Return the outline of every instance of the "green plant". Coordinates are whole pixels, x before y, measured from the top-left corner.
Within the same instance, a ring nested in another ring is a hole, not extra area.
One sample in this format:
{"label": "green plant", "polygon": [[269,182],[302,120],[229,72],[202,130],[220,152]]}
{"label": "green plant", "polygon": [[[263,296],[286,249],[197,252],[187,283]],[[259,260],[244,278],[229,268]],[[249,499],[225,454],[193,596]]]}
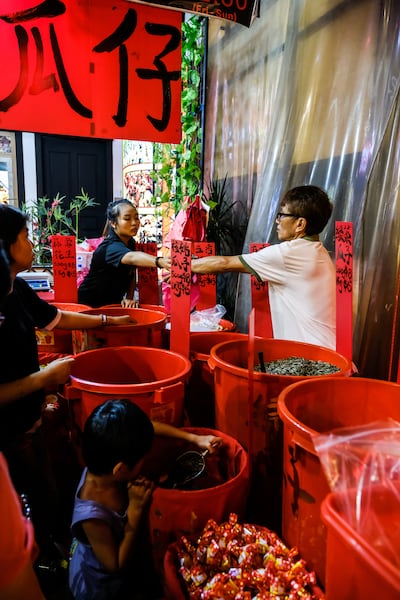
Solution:
{"label": "green plant", "polygon": [[193,196],[200,192],[202,173],[201,163],[202,155],[202,123],[203,119],[201,98],[203,81],[202,74],[202,68],[204,57],[206,18],[194,14],[182,24],[182,88],[181,101],[182,123],[182,141],[178,144],[154,144],[154,162],[156,169],[152,176],[156,184],[155,195],[161,202],[173,207],[176,214],[182,206],[185,196]]}
{"label": "green plant", "polygon": [[47,196],[39,197],[33,204],[28,206],[25,203],[21,209],[28,215],[31,226],[31,234],[35,258],[35,262],[39,265],[45,265],[51,263],[51,236],[58,234],[75,236],[78,244],[81,240],[79,238],[79,221],[80,213],[87,208],[97,204],[81,187],[81,194],[77,195],[66,205],[65,201],[66,197],[57,193],[51,202]]}
{"label": "green plant", "polygon": [[[231,202],[227,199],[227,174],[223,180],[215,179],[206,184],[206,190],[203,194],[203,200],[210,208],[206,235],[207,241],[215,242],[215,253],[218,255],[228,252],[232,253],[236,247],[240,251],[243,244],[246,229],[246,225],[237,218],[237,212],[241,218],[245,212],[242,203],[238,200]],[[240,211],[235,210],[236,205],[240,206]]]}

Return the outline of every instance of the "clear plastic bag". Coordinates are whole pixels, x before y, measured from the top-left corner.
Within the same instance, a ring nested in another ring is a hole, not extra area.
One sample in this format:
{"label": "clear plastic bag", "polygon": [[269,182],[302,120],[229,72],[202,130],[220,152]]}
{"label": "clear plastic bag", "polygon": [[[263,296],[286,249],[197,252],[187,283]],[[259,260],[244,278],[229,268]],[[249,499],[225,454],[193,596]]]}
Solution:
{"label": "clear plastic bag", "polygon": [[325,434],[313,435],[313,442],[330,487],[340,508],[340,513],[346,522],[376,550],[396,566],[400,566],[400,423],[391,418],[361,426],[337,429]]}
{"label": "clear plastic bag", "polygon": [[201,331],[217,331],[219,328],[219,322],[226,313],[226,308],[222,305],[218,304],[213,307],[199,311],[193,311],[190,316],[190,332]]}

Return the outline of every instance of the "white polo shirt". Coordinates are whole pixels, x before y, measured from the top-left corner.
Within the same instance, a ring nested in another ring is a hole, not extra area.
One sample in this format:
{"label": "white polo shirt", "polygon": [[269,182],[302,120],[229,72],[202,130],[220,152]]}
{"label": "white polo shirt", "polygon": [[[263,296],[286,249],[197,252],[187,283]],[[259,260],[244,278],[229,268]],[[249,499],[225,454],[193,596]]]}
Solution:
{"label": "white polo shirt", "polygon": [[268,281],[268,286],[274,338],[299,341],[322,346],[335,350],[336,346],[336,277],[334,265],[327,251],[320,241],[311,241],[304,238],[300,238],[267,247],[257,252],[240,256],[240,260],[259,281]]}

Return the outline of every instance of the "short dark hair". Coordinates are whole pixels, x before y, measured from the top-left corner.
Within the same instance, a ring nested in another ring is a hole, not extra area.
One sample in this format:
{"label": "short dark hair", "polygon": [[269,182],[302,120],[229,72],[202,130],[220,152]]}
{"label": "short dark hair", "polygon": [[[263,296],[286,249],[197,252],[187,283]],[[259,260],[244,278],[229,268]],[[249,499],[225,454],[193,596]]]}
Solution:
{"label": "short dark hair", "polygon": [[23,212],[18,208],[5,204],[0,204],[0,238],[3,244],[4,250],[10,263],[14,261],[13,260],[10,254],[10,247],[17,239],[21,231],[26,227],[28,219],[28,215]]}
{"label": "short dark hair", "polygon": [[86,421],[83,432],[82,443],[82,457],[89,471],[97,475],[110,474],[117,463],[122,462],[132,468],[148,453],[152,446],[154,435],[154,430],[151,420],[141,408],[131,401],[123,399],[119,400],[109,400],[96,407]]}
{"label": "short dark hair", "polygon": [[287,206],[289,212],[305,218],[307,222],[306,231],[306,235],[310,235],[319,234],[326,226],[332,213],[333,207],[326,192],[317,186],[310,185],[306,185],[293,188],[286,193],[281,200],[280,206]]}

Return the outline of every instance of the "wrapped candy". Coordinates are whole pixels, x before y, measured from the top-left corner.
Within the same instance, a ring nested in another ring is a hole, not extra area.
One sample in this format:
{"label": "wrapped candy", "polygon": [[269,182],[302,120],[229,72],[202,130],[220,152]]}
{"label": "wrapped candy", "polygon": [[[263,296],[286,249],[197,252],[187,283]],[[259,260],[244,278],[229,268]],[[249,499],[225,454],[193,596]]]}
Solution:
{"label": "wrapped candy", "polygon": [[325,598],[316,586],[316,574],[307,570],[305,561],[299,558],[297,548],[288,549],[276,534],[264,527],[248,524],[241,525],[233,512],[226,523],[217,524],[213,519],[208,521],[203,531],[195,541],[183,537],[177,545],[179,571],[187,590],[190,600],[313,600]]}

